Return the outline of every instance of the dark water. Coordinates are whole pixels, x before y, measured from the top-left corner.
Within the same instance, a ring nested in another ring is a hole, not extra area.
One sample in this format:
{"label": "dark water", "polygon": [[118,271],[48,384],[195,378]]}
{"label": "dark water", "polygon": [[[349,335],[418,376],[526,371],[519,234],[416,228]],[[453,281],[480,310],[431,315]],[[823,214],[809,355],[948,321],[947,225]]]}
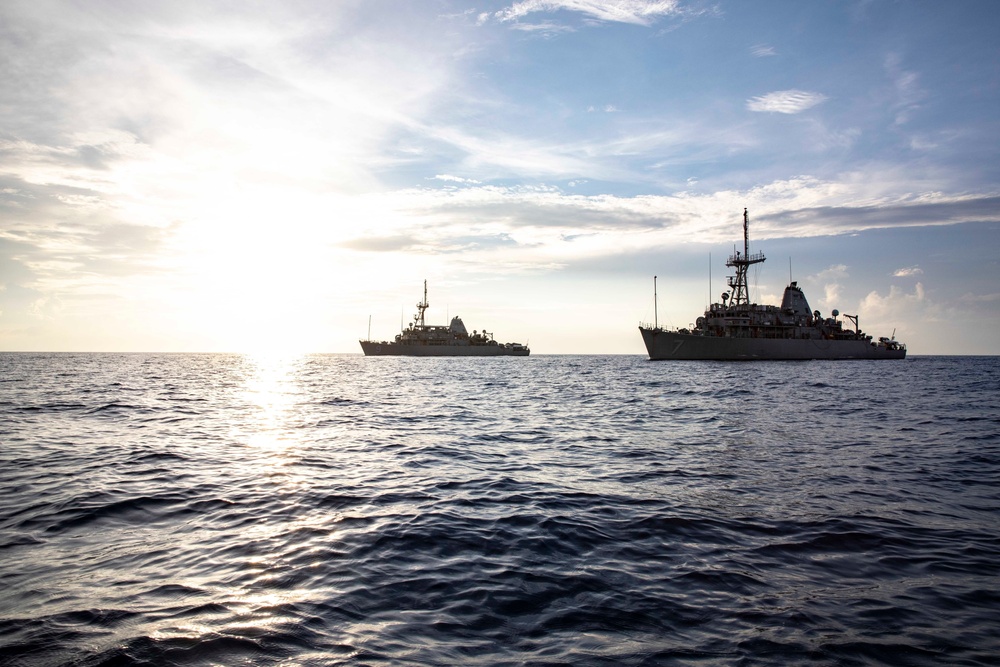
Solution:
{"label": "dark water", "polygon": [[410,359],[333,356],[275,359],[213,355],[1,355],[0,367],[0,663],[8,665],[733,665],[986,665],[1000,662],[1000,358],[915,357],[902,362],[652,363],[639,356],[541,356],[524,359]]}

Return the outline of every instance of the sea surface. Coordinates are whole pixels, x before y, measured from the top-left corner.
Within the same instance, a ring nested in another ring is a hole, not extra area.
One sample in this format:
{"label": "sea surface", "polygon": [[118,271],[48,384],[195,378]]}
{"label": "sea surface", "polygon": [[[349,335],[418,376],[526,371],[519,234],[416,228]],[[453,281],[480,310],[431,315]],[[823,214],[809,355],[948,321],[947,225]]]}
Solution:
{"label": "sea surface", "polygon": [[1000,357],[912,357],[904,361],[784,362],[651,362],[640,356],[540,356],[490,359],[368,358],[358,355],[276,356],[0,353],[0,665],[995,665],[1000,663]]}

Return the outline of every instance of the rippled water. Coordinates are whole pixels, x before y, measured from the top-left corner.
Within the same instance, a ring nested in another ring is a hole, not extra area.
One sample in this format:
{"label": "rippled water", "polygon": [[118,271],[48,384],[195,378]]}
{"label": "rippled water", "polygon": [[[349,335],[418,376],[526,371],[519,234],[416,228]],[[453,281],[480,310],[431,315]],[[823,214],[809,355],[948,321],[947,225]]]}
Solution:
{"label": "rippled water", "polygon": [[1000,358],[916,357],[900,362],[656,363],[637,356],[545,356],[487,359],[423,359],[316,356],[284,359],[218,355],[0,354],[0,663],[12,665],[380,665],[997,664],[1000,646]]}

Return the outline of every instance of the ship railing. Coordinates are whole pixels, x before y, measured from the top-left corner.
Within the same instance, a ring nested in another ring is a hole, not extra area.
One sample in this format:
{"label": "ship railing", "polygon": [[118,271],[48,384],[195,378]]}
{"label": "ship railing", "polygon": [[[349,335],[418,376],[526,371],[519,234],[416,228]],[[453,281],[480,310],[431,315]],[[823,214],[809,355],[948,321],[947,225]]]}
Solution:
{"label": "ship railing", "polygon": [[765,258],[762,252],[759,252],[746,255],[739,253],[730,256],[727,262],[727,266],[733,266],[757,263],[765,261]]}

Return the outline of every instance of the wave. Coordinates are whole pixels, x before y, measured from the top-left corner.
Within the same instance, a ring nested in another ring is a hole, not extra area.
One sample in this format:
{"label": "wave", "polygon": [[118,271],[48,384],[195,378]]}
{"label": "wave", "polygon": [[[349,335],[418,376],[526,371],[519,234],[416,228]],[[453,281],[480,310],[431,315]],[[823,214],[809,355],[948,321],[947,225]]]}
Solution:
{"label": "wave", "polygon": [[0,553],[0,662],[23,665],[342,664],[755,664],[991,664],[1000,650],[994,624],[1000,600],[992,573],[1000,554],[995,481],[1000,473],[1000,397],[983,375],[1000,369],[994,359],[937,358],[880,367],[866,364],[650,364],[637,357],[530,357],[513,364],[479,364],[469,360],[407,360],[319,355],[276,370],[235,355],[120,355],[0,355],[21,381],[6,383],[0,409]]}

